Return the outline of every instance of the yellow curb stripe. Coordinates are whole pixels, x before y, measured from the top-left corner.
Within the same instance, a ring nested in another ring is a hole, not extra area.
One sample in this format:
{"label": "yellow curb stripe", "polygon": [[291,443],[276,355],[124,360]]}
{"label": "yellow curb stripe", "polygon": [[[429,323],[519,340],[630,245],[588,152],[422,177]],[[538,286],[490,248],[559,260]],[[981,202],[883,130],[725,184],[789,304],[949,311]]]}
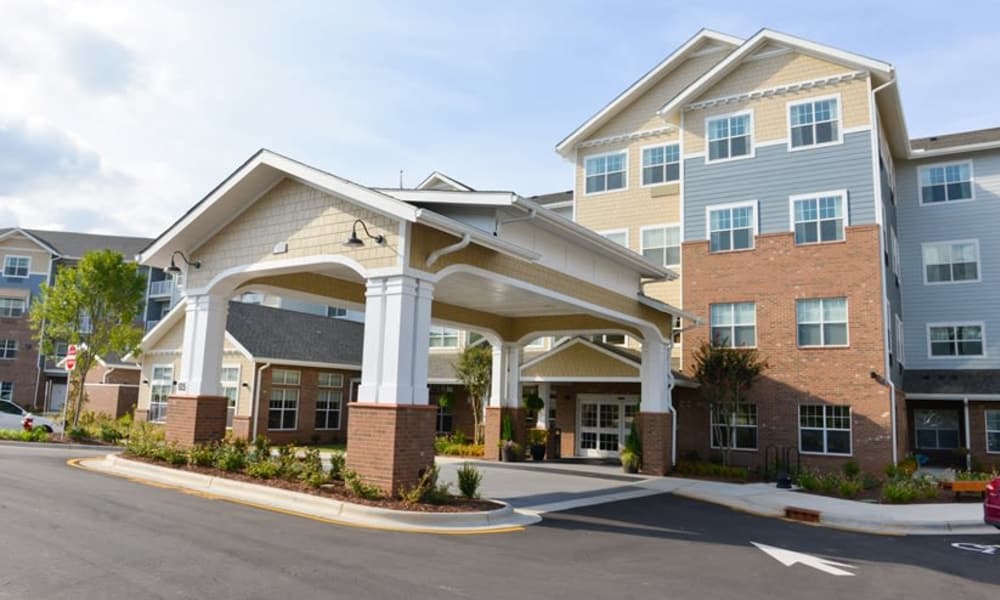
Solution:
{"label": "yellow curb stripe", "polygon": [[243,500],[235,499],[173,485],[165,484],[131,476],[121,475],[98,470],[85,466],[80,462],[88,458],[77,458],[67,460],[67,465],[87,471],[125,479],[129,481],[163,489],[168,489],[211,500],[219,500],[231,503],[307,519],[318,522],[361,529],[403,533],[442,535],[480,535],[519,532],[524,531],[524,526],[512,526],[480,531],[458,531],[446,529],[432,529],[416,530],[390,526],[374,525],[364,525],[352,522],[331,519]]}

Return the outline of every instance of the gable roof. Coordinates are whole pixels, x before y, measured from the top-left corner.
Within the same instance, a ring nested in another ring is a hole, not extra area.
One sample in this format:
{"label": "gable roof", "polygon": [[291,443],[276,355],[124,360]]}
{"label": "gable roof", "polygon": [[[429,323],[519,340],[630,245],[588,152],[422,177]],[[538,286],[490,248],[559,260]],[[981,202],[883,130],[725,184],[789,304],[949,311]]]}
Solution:
{"label": "gable roof", "polygon": [[293,362],[322,363],[361,367],[364,332],[364,324],[355,321],[238,302],[230,302],[227,323],[227,332],[248,351],[256,361],[276,360]]}
{"label": "gable roof", "polygon": [[990,128],[957,133],[945,134],[913,139],[910,140],[911,156],[913,158],[966,151],[987,149],[1000,146],[1000,127]]}
{"label": "gable roof", "polygon": [[421,183],[417,185],[415,189],[422,190],[441,190],[450,189],[456,191],[476,191],[472,187],[465,184],[438,171],[434,171],[424,179]]}
{"label": "gable roof", "polygon": [[585,139],[654,85],[690,56],[701,46],[707,43],[717,44],[729,48],[735,48],[744,41],[739,38],[707,29],[702,29],[605,106],[556,145],[556,151],[565,157],[569,156],[576,144]]}
{"label": "gable roof", "polygon": [[773,44],[788,47],[805,54],[843,64],[855,69],[869,72],[878,77],[878,83],[886,83],[894,78],[895,71],[891,64],[787,34],[764,28],[747,40],[724,59],[661,107],[657,114],[665,116],[673,112],[709,89],[742,62],[764,47]]}
{"label": "gable roof", "polygon": [[[574,336],[555,346],[550,350],[525,361],[521,366],[522,371],[542,363],[557,354],[576,346],[581,346],[602,354],[614,361],[618,361],[634,369],[636,374],[635,383],[640,381],[639,375],[641,366],[641,353],[633,349],[597,341],[583,336]],[[672,369],[675,386],[682,387],[696,388],[700,385],[682,372]],[[606,373],[596,372],[591,376],[587,376],[586,380],[599,380],[603,378],[620,381],[624,378],[617,376],[610,376]],[[541,380],[548,379],[549,375],[542,375]],[[550,377],[559,377],[557,374]]]}
{"label": "gable roof", "polygon": [[26,230],[19,228],[0,228],[0,241],[19,234],[27,238],[44,250],[54,255],[59,255],[59,252],[48,244],[31,234]]}
{"label": "gable roof", "polygon": [[128,260],[132,260],[142,248],[149,244],[152,240],[148,238],[72,232],[17,228],[0,228],[0,239],[19,233],[30,239],[50,253],[63,258],[77,259],[83,256],[87,251],[108,249],[123,254]]}
{"label": "gable roof", "polygon": [[554,204],[572,203],[574,193],[572,189],[567,191],[537,195],[528,197],[527,199],[538,204],[538,205],[547,207]]}

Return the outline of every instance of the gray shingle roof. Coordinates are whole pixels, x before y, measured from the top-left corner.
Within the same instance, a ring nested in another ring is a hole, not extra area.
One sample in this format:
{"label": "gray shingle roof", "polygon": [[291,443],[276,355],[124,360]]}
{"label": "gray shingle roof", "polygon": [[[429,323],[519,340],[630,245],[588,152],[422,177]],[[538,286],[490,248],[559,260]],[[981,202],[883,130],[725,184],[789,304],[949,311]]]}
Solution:
{"label": "gray shingle roof", "polygon": [[[129,261],[144,247],[149,244],[152,240],[148,238],[133,237],[58,231],[51,231],[21,228],[26,232],[54,249],[64,256],[75,258],[82,257],[86,252],[92,250],[109,249],[122,253]],[[0,234],[6,233],[14,228],[0,228]]]}
{"label": "gray shingle roof", "polygon": [[903,390],[908,394],[1000,394],[1000,370],[906,370],[904,374]]}
{"label": "gray shingle roof", "polygon": [[227,324],[227,331],[256,358],[266,358],[310,362],[331,363],[361,366],[364,325],[358,322],[238,302],[230,302]]}
{"label": "gray shingle roof", "polygon": [[532,196],[527,198],[527,199],[544,206],[549,204],[572,201],[573,199],[573,190],[560,192]]}
{"label": "gray shingle roof", "polygon": [[911,147],[915,150],[934,150],[976,144],[995,142],[1000,142],[1000,127],[991,128],[978,130],[918,138],[910,140]]}

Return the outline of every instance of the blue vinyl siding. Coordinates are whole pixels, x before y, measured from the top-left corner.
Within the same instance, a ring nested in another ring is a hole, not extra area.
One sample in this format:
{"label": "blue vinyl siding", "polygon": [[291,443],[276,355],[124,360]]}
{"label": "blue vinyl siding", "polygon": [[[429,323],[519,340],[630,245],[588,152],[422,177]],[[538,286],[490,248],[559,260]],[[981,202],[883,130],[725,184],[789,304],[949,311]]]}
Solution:
{"label": "blue vinyl siding", "polygon": [[[1000,220],[1000,150],[980,153],[897,163],[897,203],[903,271],[902,277],[906,369],[1000,369],[1000,233],[996,230]],[[934,285],[924,285],[922,243],[960,239],[979,239],[980,282]],[[973,160],[974,201],[926,206],[920,205],[917,169],[920,165],[967,160]],[[927,324],[936,322],[985,322],[986,357],[928,358]]]}
{"label": "blue vinyl siding", "polygon": [[4,277],[0,270],[0,288],[24,290],[26,289],[30,291],[32,300],[37,297],[40,291],[41,284],[47,282],[48,278],[46,275],[36,274],[31,274],[26,278],[14,278]]}
{"label": "blue vinyl siding", "polygon": [[684,240],[702,240],[706,238],[705,209],[710,205],[752,200],[758,200],[760,213],[758,220],[761,234],[791,231],[789,201],[791,195],[842,189],[848,189],[848,225],[875,223],[875,210],[870,131],[845,134],[843,144],[789,153],[785,144],[758,147],[754,158],[706,165],[704,157],[691,158],[684,161]]}

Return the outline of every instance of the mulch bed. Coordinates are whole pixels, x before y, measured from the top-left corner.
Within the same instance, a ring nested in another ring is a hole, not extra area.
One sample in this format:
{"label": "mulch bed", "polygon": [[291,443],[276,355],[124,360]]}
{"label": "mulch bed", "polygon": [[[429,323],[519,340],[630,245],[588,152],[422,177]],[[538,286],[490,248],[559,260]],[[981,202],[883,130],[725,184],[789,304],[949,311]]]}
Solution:
{"label": "mulch bed", "polygon": [[845,498],[836,493],[830,494],[825,494],[818,491],[808,491],[801,489],[794,490],[800,493],[823,496],[848,500],[874,502],[874,503],[900,506],[904,505],[923,504],[937,504],[982,502],[982,498],[974,494],[961,494],[957,499],[954,493],[950,490],[939,488],[937,494],[934,498],[926,499],[918,499],[908,503],[904,504],[889,503],[882,500],[882,489],[880,487],[869,490],[863,490],[856,496],[852,498]]}
{"label": "mulch bed", "polygon": [[449,503],[440,505],[420,503],[411,504],[400,500],[387,498],[376,500],[370,500],[357,497],[345,485],[343,481],[333,481],[318,488],[310,486],[304,482],[281,479],[263,479],[255,478],[240,472],[230,472],[210,467],[202,467],[190,465],[182,466],[175,466],[159,461],[124,453],[122,456],[128,459],[165,467],[260,485],[325,497],[351,503],[388,509],[417,512],[458,513],[496,510],[504,506],[488,500],[476,499],[468,499],[454,495]]}

